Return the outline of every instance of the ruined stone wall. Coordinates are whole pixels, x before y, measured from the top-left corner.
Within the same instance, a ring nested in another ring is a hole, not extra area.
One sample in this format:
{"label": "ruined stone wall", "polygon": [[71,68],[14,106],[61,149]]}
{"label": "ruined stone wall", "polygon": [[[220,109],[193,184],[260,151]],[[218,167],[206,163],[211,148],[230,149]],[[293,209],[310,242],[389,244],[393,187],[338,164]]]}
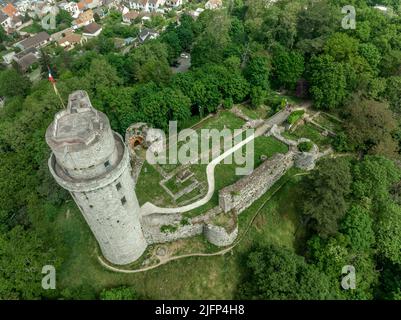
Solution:
{"label": "ruined stone wall", "polygon": [[271,186],[281,178],[289,168],[293,166],[294,162],[293,157],[295,155],[291,151],[286,154],[277,154],[263,163],[253,171],[253,173],[241,179],[234,184],[227,187],[219,191],[219,204],[225,213],[233,210],[239,214],[247,208],[261,196],[271,188]]}
{"label": "ruined stone wall", "polygon": [[197,224],[192,224],[181,226],[183,225],[178,225],[176,230],[173,232],[162,232],[159,227],[150,227],[148,228],[144,227],[144,231],[145,237],[148,243],[149,244],[170,242],[185,238],[191,237],[202,234],[203,230],[203,226],[202,222]]}

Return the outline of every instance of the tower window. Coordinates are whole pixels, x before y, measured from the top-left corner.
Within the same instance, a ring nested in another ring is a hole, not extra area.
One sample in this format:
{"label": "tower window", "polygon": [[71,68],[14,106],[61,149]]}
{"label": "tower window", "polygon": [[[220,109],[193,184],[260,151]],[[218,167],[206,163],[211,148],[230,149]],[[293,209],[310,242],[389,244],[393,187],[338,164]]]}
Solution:
{"label": "tower window", "polygon": [[127,202],[125,196],[122,198],[121,197],[121,202],[124,206],[126,202]]}
{"label": "tower window", "polygon": [[121,187],[122,187],[120,182],[116,184],[116,187],[117,191],[121,189]]}
{"label": "tower window", "polygon": [[104,163],[104,165],[106,168],[110,167],[110,163],[111,162],[107,161]]}

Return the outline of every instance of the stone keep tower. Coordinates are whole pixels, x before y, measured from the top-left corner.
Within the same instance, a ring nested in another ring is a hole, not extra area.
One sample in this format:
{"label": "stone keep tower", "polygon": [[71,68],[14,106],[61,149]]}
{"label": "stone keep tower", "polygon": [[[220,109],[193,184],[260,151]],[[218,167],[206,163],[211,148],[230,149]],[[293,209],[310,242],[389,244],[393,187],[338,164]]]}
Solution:
{"label": "stone keep tower", "polygon": [[49,161],[49,167],[52,174],[58,183],[70,192],[97,240],[104,256],[112,263],[121,265],[132,262],[139,258],[146,248],[147,244],[142,231],[139,215],[139,206],[134,189],[135,185],[131,175],[131,170],[129,153],[120,135],[111,130],[108,118],[102,113],[93,108],[86,91],[75,91],[69,97],[67,109],[57,113],[54,120],[47,129],[46,140],[52,151]]}

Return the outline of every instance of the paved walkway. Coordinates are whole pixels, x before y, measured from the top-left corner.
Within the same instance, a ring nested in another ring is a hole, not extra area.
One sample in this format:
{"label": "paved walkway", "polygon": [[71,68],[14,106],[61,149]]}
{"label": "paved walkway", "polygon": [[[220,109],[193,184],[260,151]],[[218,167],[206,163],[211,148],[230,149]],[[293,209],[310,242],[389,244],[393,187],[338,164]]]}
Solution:
{"label": "paved walkway", "polygon": [[286,120],[290,113],[290,111],[286,110],[282,110],[274,115],[270,118],[265,121],[265,123],[256,129],[254,134],[248,137],[211,161],[207,166],[206,170],[208,185],[208,191],[206,195],[201,199],[191,204],[185,206],[174,208],[165,208],[159,207],[149,202],[146,203],[141,207],[140,212],[141,216],[144,216],[156,213],[164,214],[181,213],[189,211],[199,207],[205,204],[210,200],[214,193],[215,189],[215,182],[214,171],[217,164],[218,164],[225,158],[255,139],[257,137],[262,135],[271,127],[275,124],[280,124]]}

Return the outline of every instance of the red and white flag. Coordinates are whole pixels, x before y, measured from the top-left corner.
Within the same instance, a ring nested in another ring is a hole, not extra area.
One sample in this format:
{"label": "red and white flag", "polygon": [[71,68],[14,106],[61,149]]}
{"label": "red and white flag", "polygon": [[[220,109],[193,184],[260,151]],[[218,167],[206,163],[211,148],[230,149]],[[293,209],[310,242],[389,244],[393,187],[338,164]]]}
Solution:
{"label": "red and white flag", "polygon": [[53,77],[51,73],[51,71],[49,67],[48,70],[49,72],[48,79],[52,84],[56,83],[56,81]]}

